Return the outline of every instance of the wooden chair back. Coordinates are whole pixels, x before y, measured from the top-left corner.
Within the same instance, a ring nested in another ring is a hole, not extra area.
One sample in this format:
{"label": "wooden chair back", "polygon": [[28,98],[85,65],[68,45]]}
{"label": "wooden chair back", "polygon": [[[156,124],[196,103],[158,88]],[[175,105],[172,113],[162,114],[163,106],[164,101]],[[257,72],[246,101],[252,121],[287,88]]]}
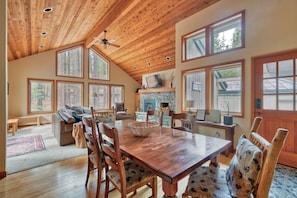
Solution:
{"label": "wooden chair back", "polygon": [[[126,194],[132,192],[136,193],[136,189],[142,186],[150,184],[152,189],[152,197],[157,197],[157,176],[153,175],[145,180],[141,179],[141,174],[138,170],[134,169],[130,169],[129,165],[126,164],[136,163],[131,160],[124,161],[121,152],[120,148],[118,132],[116,128],[111,128],[105,124],[100,124],[100,129],[99,138],[105,161],[107,165],[106,171],[106,189],[110,188],[109,187],[109,181],[113,180],[107,176],[109,175],[108,171],[112,171],[112,176],[117,175],[120,182],[120,184],[118,184],[118,180],[116,180],[117,183],[113,183],[116,188],[121,192],[121,197],[126,197]],[[135,171],[133,174],[137,175],[137,181],[133,177],[128,176],[130,180],[134,180],[132,186],[127,184],[126,175],[126,171],[128,172]],[[108,197],[108,191],[105,191],[105,197]],[[141,169],[145,175],[148,171],[144,171],[144,169]],[[118,174],[114,174],[115,170]]]}
{"label": "wooden chair back", "polygon": [[258,133],[256,132],[252,132],[249,137],[250,141],[261,149],[263,153],[263,163],[262,168],[259,179],[258,180],[258,184],[254,192],[254,197],[260,198],[264,197],[268,197],[270,188],[273,178],[275,169],[279,156],[280,152],[283,147],[283,146],[288,134],[288,130],[287,129],[279,128],[271,142],[271,143],[264,138]]}
{"label": "wooden chair back", "polygon": [[97,186],[96,197],[99,197],[101,182],[102,169],[105,167],[105,163],[103,159],[103,154],[98,144],[97,137],[95,119],[94,121],[93,117],[89,117],[83,116],[82,119],[83,126],[84,136],[86,140],[88,157],[88,168],[85,186],[87,186],[89,178],[90,172],[95,169],[97,169],[98,173],[97,174]]}
{"label": "wooden chair back", "polygon": [[183,113],[171,113],[171,128],[175,129],[184,130],[182,131],[192,132],[192,130],[194,123],[195,119],[195,115],[191,114]]}
{"label": "wooden chair back", "polygon": [[250,129],[250,133],[254,132],[258,132],[259,129],[262,121],[264,119],[261,117],[255,117],[252,124]]}

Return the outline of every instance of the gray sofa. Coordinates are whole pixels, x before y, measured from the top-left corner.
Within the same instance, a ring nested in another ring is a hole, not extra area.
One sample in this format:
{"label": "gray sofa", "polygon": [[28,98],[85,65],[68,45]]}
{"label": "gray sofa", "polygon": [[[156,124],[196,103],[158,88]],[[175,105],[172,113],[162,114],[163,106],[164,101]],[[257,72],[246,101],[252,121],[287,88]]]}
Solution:
{"label": "gray sofa", "polygon": [[52,114],[52,131],[59,145],[62,146],[71,144],[75,144],[75,140],[72,135],[73,125],[75,123],[80,122],[79,117],[83,116],[84,115],[90,115],[90,111],[88,108],[82,107],[78,111],[74,110],[68,106],[65,106],[68,108],[62,108],[57,111],[57,112]]}

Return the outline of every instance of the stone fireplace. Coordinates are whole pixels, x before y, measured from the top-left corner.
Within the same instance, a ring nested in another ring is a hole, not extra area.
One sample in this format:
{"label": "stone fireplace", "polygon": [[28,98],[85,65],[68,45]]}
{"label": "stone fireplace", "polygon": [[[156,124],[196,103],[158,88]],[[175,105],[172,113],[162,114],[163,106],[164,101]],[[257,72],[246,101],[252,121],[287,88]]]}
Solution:
{"label": "stone fireplace", "polygon": [[145,112],[148,110],[160,110],[160,107],[163,105],[168,103],[169,108],[174,111],[175,111],[175,92],[174,88],[161,88],[157,89],[152,89],[142,90],[138,93],[140,93],[139,110],[141,112]]}

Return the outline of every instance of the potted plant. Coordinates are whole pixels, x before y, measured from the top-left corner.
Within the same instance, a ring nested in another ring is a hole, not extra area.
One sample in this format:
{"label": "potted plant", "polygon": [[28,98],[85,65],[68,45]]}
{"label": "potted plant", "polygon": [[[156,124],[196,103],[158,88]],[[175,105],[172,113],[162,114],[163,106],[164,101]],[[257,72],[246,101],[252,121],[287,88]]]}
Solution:
{"label": "potted plant", "polygon": [[227,114],[224,115],[224,124],[227,125],[232,125],[233,123],[233,116],[229,114],[230,110],[230,101],[227,99],[224,100],[224,106],[226,110],[227,108]]}

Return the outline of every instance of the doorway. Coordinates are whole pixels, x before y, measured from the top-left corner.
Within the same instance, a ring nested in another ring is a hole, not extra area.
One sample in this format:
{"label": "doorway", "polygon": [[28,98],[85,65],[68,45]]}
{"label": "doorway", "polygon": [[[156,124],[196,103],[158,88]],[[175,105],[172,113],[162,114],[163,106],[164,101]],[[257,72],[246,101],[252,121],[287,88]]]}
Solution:
{"label": "doorway", "polygon": [[297,168],[297,92],[297,49],[293,50],[252,58],[252,68],[253,96],[252,100],[253,110],[252,115],[264,117],[259,133],[269,140],[272,140],[275,133],[278,128],[285,128],[289,130],[289,133],[279,158],[279,163]]}

